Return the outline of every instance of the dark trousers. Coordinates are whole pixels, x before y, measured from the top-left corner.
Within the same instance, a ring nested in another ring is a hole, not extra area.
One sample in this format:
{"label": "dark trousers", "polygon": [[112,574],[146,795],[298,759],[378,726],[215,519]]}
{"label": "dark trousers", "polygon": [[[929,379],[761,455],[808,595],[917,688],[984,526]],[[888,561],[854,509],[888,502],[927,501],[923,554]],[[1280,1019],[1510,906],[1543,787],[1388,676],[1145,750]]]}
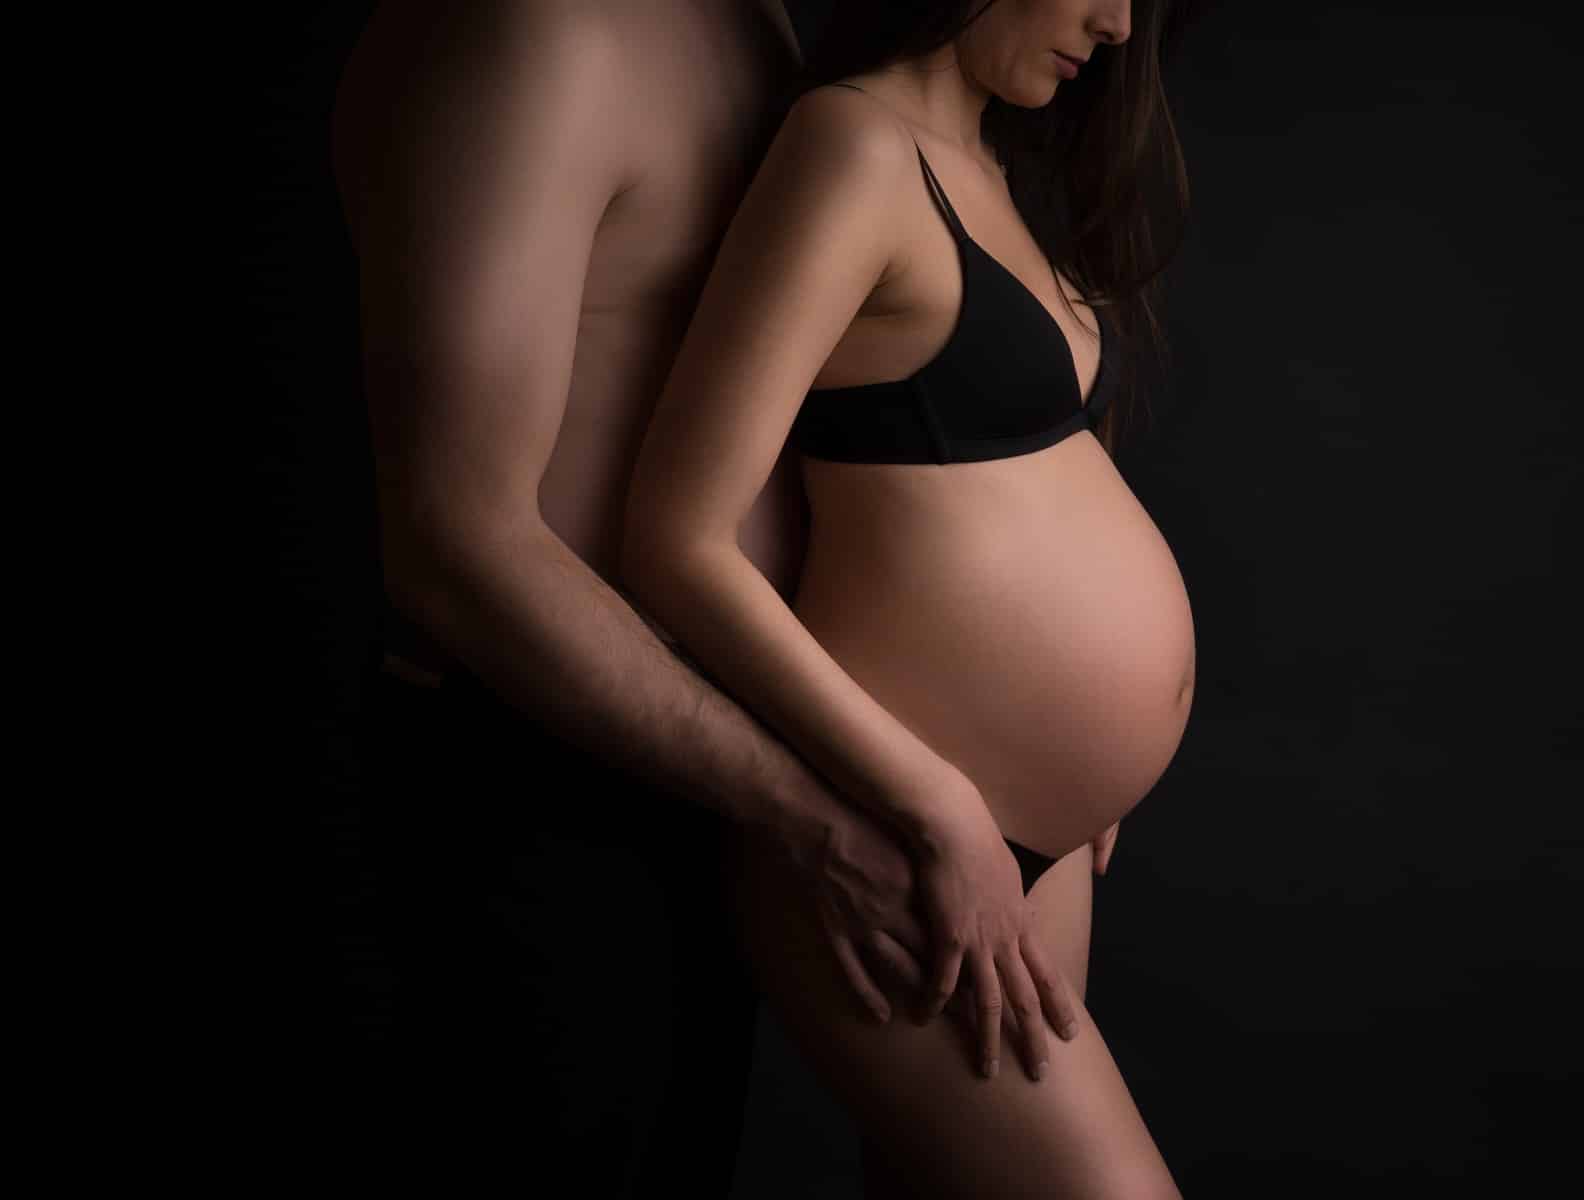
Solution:
{"label": "dark trousers", "polygon": [[364,797],[356,832],[359,879],[342,903],[344,960],[335,1017],[346,1033],[327,1076],[346,1098],[318,1107],[341,1115],[341,1145],[362,1145],[369,1169],[398,1183],[449,1186],[480,1177],[504,1187],[553,1185],[583,1197],[729,1194],[747,1090],[757,997],[731,934],[723,887],[726,821],[700,804],[646,786],[548,734],[465,677],[430,689],[371,666],[365,696]]}

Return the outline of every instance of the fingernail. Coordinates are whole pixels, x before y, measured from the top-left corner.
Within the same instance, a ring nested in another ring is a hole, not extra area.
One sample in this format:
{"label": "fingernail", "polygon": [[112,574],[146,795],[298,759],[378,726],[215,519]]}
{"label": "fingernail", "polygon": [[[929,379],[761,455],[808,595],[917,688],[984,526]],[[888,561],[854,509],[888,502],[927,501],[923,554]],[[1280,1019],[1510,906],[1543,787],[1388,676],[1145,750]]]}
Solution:
{"label": "fingernail", "polygon": [[1036,1065],[1036,1080],[1043,1080],[1049,1067],[1048,1061],[1041,1061]]}
{"label": "fingernail", "polygon": [[988,1059],[985,1064],[984,1069],[987,1078],[995,1078],[998,1072],[998,1060],[994,1059]]}
{"label": "fingernail", "polygon": [[1078,1030],[1078,1025],[1076,1021],[1071,1021],[1064,1026],[1060,1032],[1060,1036],[1065,1040],[1070,1040],[1075,1037]]}

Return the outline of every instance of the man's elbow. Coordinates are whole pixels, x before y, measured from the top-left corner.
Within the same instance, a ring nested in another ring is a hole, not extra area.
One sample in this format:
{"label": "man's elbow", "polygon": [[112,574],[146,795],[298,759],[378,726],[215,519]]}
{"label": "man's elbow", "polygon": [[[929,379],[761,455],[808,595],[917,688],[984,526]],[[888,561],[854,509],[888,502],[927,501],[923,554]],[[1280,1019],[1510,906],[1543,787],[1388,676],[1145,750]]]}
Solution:
{"label": "man's elbow", "polygon": [[444,499],[432,499],[436,492],[411,485],[401,496],[384,497],[380,510],[381,555],[389,588],[401,591],[412,605],[423,606],[457,592],[472,594],[509,574],[527,559],[550,562],[554,536],[544,523],[532,498],[468,498],[465,490],[454,485]]}

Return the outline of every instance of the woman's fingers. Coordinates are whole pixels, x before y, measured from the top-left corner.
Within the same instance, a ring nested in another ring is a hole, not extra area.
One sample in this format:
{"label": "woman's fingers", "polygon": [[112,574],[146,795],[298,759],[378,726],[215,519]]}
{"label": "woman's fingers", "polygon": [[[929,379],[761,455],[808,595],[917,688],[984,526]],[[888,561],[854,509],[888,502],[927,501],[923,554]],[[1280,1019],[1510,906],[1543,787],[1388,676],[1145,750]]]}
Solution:
{"label": "woman's fingers", "polygon": [[[1006,1035],[1020,1048],[1027,1073],[1032,1080],[1041,1080],[1048,1069],[1049,1053],[1043,1010],[1031,972],[1019,962],[1002,969],[995,982],[1008,1000],[1000,1013]],[[911,992],[921,988],[926,978],[916,956],[885,930],[875,929],[862,950],[869,964],[901,989]],[[977,972],[973,974],[975,1003],[970,1003],[968,989],[957,988],[945,1010],[959,1023],[968,1040],[970,1053],[978,1049],[982,1069],[984,1062],[984,1040],[980,1035],[987,1013],[997,1006],[976,1003],[982,991]]]}
{"label": "woman's fingers", "polygon": [[993,1078],[997,1073],[999,1062],[999,1043],[1003,1009],[1003,1000],[1001,984],[995,961],[987,951],[977,950],[968,957],[975,992],[979,1034],[981,1068],[986,1078]]}
{"label": "woman's fingers", "polygon": [[1048,1066],[1049,1056],[1045,1026],[1039,996],[1030,971],[1014,945],[1004,960],[998,960],[1001,982],[1007,1001],[1007,1015],[1030,1078],[1037,1081],[1042,1078]]}
{"label": "woman's fingers", "polygon": [[1077,1034],[1079,1019],[1079,1006],[1075,995],[1062,973],[1048,960],[1035,937],[1027,934],[1020,941],[1023,959],[1039,998],[1044,1015],[1062,1038],[1069,1041]]}
{"label": "woman's fingers", "polygon": [[[902,990],[916,993],[924,985],[925,975],[917,957],[887,931],[878,929],[873,931],[864,949],[864,957]],[[966,1054],[973,1059],[979,1044],[979,1017],[976,1010],[971,989],[960,987],[955,990],[943,1013],[957,1025]],[[1002,1012],[1009,1037],[1019,1037],[1018,1024],[1009,1006]]]}
{"label": "woman's fingers", "polygon": [[1096,874],[1104,875],[1108,868],[1119,831],[1119,820],[1092,841],[1095,855],[1093,869]]}

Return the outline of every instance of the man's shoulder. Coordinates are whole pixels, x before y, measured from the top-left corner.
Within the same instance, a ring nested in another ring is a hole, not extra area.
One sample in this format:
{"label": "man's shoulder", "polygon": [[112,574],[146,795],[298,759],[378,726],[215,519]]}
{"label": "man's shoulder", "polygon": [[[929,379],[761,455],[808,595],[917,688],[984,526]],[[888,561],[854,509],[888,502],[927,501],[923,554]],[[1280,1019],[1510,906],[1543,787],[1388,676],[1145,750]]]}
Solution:
{"label": "man's shoulder", "polygon": [[493,43],[493,66],[507,80],[518,83],[530,82],[533,76],[555,81],[557,92],[568,97],[571,104],[585,103],[591,88],[616,80],[636,36],[636,20],[624,0],[507,0],[487,43]]}
{"label": "man's shoulder", "polygon": [[559,121],[568,115],[588,114],[591,100],[616,90],[633,57],[637,20],[629,0],[496,0],[428,13],[416,0],[395,0],[374,13],[343,68],[336,92],[334,123],[361,137],[372,137],[396,124],[435,127],[459,109],[484,122],[519,115]]}
{"label": "man's shoulder", "polygon": [[631,94],[643,74],[644,37],[656,24],[643,13],[641,0],[497,0],[475,26],[461,35],[463,49],[456,63],[435,63],[436,73],[447,80],[438,90],[437,104],[462,114],[447,113],[442,126],[470,137],[482,130],[481,144],[493,146],[505,162],[541,162],[553,157],[565,168],[580,162],[589,172],[629,174],[635,141]]}
{"label": "man's shoulder", "polygon": [[505,0],[508,11],[500,17],[499,38],[514,51],[509,57],[577,64],[593,70],[617,66],[642,49],[643,43],[655,28],[656,8],[666,5],[650,3],[647,8],[633,0]]}

